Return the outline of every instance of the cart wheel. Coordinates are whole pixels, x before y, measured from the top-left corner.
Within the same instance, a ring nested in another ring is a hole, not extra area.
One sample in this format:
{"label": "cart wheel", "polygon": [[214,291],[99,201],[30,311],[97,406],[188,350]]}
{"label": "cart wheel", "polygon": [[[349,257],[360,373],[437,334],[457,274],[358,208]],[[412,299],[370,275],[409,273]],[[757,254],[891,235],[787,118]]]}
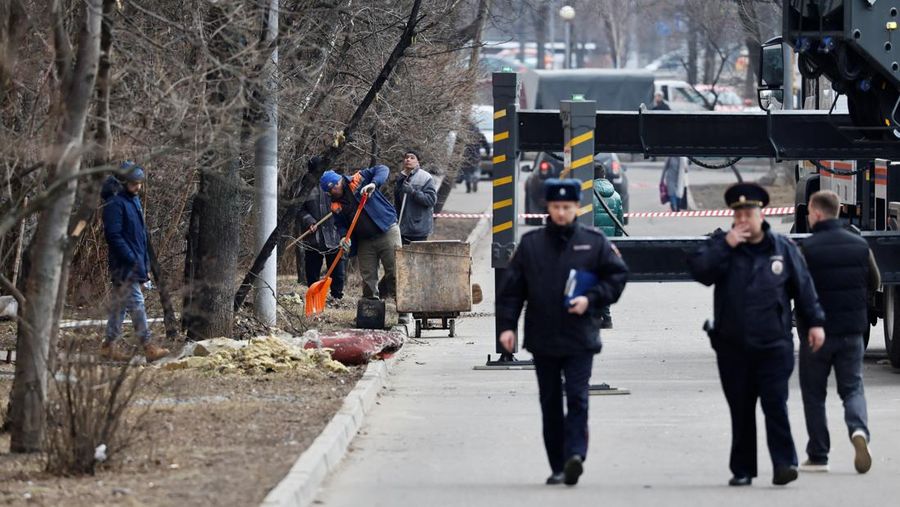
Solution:
{"label": "cart wheel", "polygon": [[449,337],[455,337],[455,319],[450,319],[448,324],[449,326]]}
{"label": "cart wheel", "polygon": [[421,336],[422,325],[422,321],[416,318],[415,323],[415,330],[414,335],[416,338],[420,338]]}

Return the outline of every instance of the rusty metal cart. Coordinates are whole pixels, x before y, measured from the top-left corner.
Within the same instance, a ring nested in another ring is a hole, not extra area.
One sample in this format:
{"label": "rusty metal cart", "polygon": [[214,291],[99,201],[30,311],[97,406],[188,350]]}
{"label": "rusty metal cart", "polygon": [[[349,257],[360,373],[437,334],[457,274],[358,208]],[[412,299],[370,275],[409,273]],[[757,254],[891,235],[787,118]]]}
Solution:
{"label": "rusty metal cart", "polygon": [[463,312],[471,311],[472,303],[471,276],[471,257],[468,243],[457,241],[425,241],[412,243],[397,250],[396,261],[397,271],[397,313],[412,313],[415,323],[415,337],[421,337],[422,330],[448,329],[450,338],[455,336],[456,318]]}

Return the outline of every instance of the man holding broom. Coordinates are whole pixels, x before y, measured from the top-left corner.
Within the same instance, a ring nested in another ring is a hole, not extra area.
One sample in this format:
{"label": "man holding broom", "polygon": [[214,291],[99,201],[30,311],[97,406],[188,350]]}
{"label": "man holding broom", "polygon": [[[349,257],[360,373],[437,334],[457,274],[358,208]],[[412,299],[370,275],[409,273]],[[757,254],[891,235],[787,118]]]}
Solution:
{"label": "man holding broom", "polygon": [[[337,229],[341,236],[346,235],[358,207],[363,192],[369,196],[350,238],[341,240],[341,247],[349,256],[358,255],[358,262],[363,281],[363,297],[372,298],[393,296],[395,292],[396,278],[395,250],[401,247],[401,237],[395,209],[383,195],[375,190],[385,183],[389,174],[389,168],[383,165],[378,165],[357,172],[351,176],[341,175],[332,170],[325,171],[320,180],[321,190],[329,195],[332,201],[331,208]],[[384,267],[385,293],[378,294],[378,273],[379,263]]]}

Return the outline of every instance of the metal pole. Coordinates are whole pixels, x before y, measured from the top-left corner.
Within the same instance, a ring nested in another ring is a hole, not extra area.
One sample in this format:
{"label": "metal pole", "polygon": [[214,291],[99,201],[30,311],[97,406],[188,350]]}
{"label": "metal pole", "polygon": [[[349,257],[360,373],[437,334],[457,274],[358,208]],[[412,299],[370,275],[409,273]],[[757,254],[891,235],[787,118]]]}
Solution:
{"label": "metal pole", "polygon": [[564,52],[565,58],[564,65],[564,69],[571,69],[571,21],[566,20],[564,24],[564,33],[565,45]]}
{"label": "metal pole", "polygon": [[549,5],[549,34],[550,46],[551,62],[548,68],[551,69],[555,69],[556,37],[556,4],[555,0],[550,0]]}
{"label": "metal pole", "polygon": [[[255,242],[256,251],[260,251],[267,240],[270,232],[277,226],[277,156],[278,134],[277,70],[278,56],[277,47],[274,47],[262,77],[264,81],[260,86],[263,115],[255,148],[255,204],[257,215]],[[276,268],[277,256],[274,251],[254,282],[254,306],[255,312],[260,321],[270,326],[276,324]],[[278,18],[279,0],[269,0],[266,39],[269,43],[274,44],[278,34]]]}
{"label": "metal pole", "polygon": [[789,44],[785,43],[781,45],[783,49],[784,87],[784,100],[783,109],[788,110],[794,109],[793,73],[793,49]]}
{"label": "metal pole", "polygon": [[563,123],[564,133],[564,168],[561,176],[578,179],[582,182],[581,202],[579,207],[577,220],[583,225],[589,227],[593,226],[593,187],[595,143],[596,101],[568,100],[560,102],[560,115]]}
{"label": "metal pole", "polygon": [[[517,118],[518,78],[517,73],[493,73],[494,131],[492,169],[493,178],[492,185],[493,198],[492,214],[492,243],[491,260],[495,273],[495,294],[499,295],[504,279],[506,269],[515,249],[517,238],[516,191],[518,187],[517,178],[517,168],[518,122]],[[495,318],[495,351],[500,354],[499,362],[508,364],[516,361],[515,357],[500,346],[499,338],[499,323]],[[519,349],[517,343],[513,353]]]}

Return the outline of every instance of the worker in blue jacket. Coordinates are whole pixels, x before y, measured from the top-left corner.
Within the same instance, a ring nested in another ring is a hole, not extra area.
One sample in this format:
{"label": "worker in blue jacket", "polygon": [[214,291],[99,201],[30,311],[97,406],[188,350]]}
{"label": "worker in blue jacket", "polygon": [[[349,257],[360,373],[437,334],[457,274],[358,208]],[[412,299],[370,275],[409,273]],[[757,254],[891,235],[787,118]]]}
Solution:
{"label": "worker in blue jacket", "polygon": [[[363,281],[363,296],[369,298],[384,298],[396,296],[396,264],[395,251],[402,246],[400,230],[398,226],[396,210],[378,189],[387,181],[389,170],[384,164],[358,171],[351,176],[341,175],[332,170],[325,171],[320,180],[321,189],[330,196],[332,202],[331,207],[338,232],[342,237],[346,235],[363,193],[369,195],[354,231],[349,241],[345,238],[341,238],[341,246],[350,256],[358,255],[358,263]],[[379,281],[378,276],[379,262],[384,269],[383,292],[379,293]]]}
{"label": "worker in blue jacket", "polygon": [[104,235],[108,246],[108,263],[112,286],[112,301],[105,339],[101,348],[101,356],[107,359],[119,361],[130,359],[130,355],[121,349],[119,340],[126,312],[131,316],[134,327],[148,361],[154,361],[166,356],[169,351],[152,343],[148,325],[141,285],[149,280],[150,265],[147,230],[144,221],[143,211],[139,195],[145,179],[144,169],[131,161],[125,161],[120,168],[121,183],[113,175],[105,182],[100,196],[104,199],[103,212]]}
{"label": "worker in blue jacket", "polygon": [[810,326],[807,335],[800,338],[807,340],[812,350],[818,350],[824,342],[824,315],[811,277],[801,254],[792,240],[773,231],[763,217],[762,208],[768,204],[769,196],[764,188],[754,183],[739,183],[727,188],[725,202],[734,212],[734,224],[729,232],[716,231],[689,260],[690,270],[696,280],[705,285],[714,285],[714,324],[706,327],[716,356],[721,382],[731,412],[732,436],[730,467],[733,476],[728,484],[732,486],[748,486],[757,475],[756,426],[756,404],[760,401],[765,417],[767,441],[773,467],[773,485],[785,485],[797,478],[797,455],[790,429],[787,410],[788,382],[794,367],[791,298],[795,303],[797,312]]}

